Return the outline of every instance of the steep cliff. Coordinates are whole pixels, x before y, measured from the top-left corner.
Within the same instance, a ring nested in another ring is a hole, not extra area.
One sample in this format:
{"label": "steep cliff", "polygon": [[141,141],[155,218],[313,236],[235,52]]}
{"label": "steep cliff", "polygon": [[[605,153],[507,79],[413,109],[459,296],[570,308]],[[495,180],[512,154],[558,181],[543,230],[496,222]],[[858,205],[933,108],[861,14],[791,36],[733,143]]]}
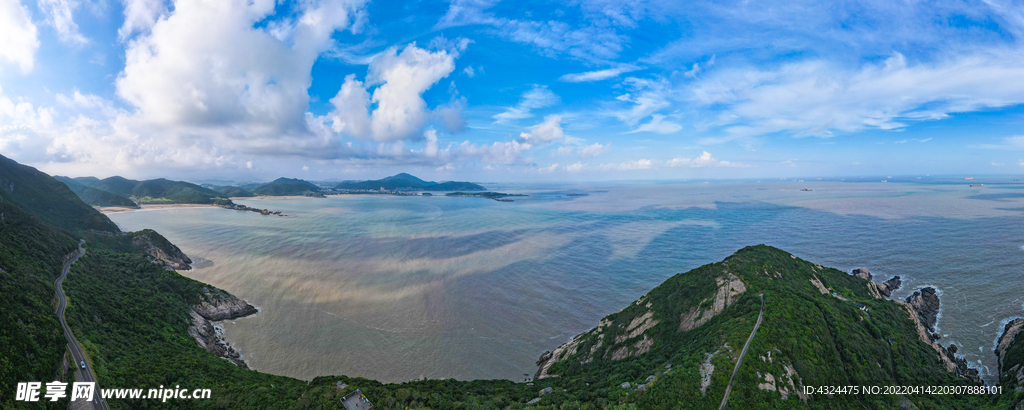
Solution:
{"label": "steep cliff", "polygon": [[154,230],[148,229],[129,233],[132,243],[157,260],[176,270],[190,270],[192,261],[188,256],[183,253],[180,249]]}

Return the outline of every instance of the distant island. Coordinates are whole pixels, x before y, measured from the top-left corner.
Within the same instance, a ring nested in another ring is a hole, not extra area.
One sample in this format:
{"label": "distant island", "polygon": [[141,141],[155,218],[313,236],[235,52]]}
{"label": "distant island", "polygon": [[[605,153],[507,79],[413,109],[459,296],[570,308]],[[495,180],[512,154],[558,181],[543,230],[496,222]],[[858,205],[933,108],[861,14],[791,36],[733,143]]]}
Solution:
{"label": "distant island", "polygon": [[431,181],[425,181],[412,175],[405,173],[401,173],[396,175],[377,180],[361,181],[345,181],[336,185],[333,189],[339,191],[434,191],[487,191],[484,187],[474,183],[450,181],[438,183]]}
{"label": "distant island", "polygon": [[513,200],[506,197],[523,197],[528,196],[523,194],[511,194],[495,192],[453,192],[446,194],[446,196],[455,197],[476,197],[492,199],[501,202],[513,202]]}
{"label": "distant island", "polygon": [[487,192],[486,187],[470,182],[448,181],[441,182],[425,181],[408,173],[401,173],[396,175],[377,180],[357,181],[345,181],[333,185],[323,182],[316,183],[300,179],[283,177],[266,183],[248,183],[236,185],[198,184],[161,178],[151,180],[139,181],[117,176],[101,179],[94,177],[73,177],[58,176],[54,178],[63,183],[84,202],[92,206],[137,209],[142,205],[170,205],[187,204],[214,205],[232,209],[257,212],[266,215],[284,215],[280,212],[248,207],[235,204],[230,198],[297,196],[324,198],[328,195],[360,194],[377,195],[416,195],[420,191],[429,196],[428,191],[457,191],[446,195],[461,197],[481,197],[512,203],[508,196],[526,196]]}

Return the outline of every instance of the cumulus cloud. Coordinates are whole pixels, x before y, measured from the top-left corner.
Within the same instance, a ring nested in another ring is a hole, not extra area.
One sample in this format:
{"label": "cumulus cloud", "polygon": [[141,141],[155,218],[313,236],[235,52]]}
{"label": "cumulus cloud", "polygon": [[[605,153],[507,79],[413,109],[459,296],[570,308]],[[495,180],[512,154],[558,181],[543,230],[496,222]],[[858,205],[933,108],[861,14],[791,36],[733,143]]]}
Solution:
{"label": "cumulus cloud", "polygon": [[551,106],[557,104],[560,100],[558,96],[549,90],[546,86],[539,85],[535,85],[528,91],[523,93],[517,105],[513,107],[509,107],[503,112],[498,114],[493,117],[496,123],[505,123],[514,120],[533,117],[532,110]]}
{"label": "cumulus cloud", "polygon": [[[454,70],[454,57],[446,50],[431,52],[410,44],[399,53],[396,47],[390,48],[371,62],[366,83],[370,85],[379,84],[368,101],[365,86],[351,75],[347,77],[338,95],[331,100],[335,108],[333,115],[335,129],[357,138],[372,139],[376,141],[394,141],[407,138],[419,132],[431,115],[421,94]],[[442,113],[442,118],[452,122],[453,112]],[[376,108],[369,112],[369,103],[376,104]]]}
{"label": "cumulus cloud", "polygon": [[0,62],[5,61],[17,65],[24,74],[31,71],[34,65],[34,55],[39,46],[37,27],[32,23],[29,11],[25,6],[21,5],[19,0],[0,0],[0,44],[4,44],[0,49]]}
{"label": "cumulus cloud", "polygon": [[163,0],[122,0],[123,5],[124,21],[121,27],[118,31],[118,36],[122,41],[126,40],[135,33],[147,31],[155,25],[158,19],[167,13],[167,3]]}
{"label": "cumulus cloud", "polygon": [[137,108],[136,117],[140,121],[166,127],[231,128],[244,125],[247,132],[237,138],[284,133],[294,134],[304,130],[311,67],[317,56],[326,46],[332,32],[347,25],[352,10],[361,4],[355,2],[319,4],[308,3],[294,30],[290,45],[253,25],[274,11],[274,2],[179,0],[170,15],[156,23],[149,34],[131,42],[126,52],[126,67],[116,82],[118,95]]}
{"label": "cumulus cloud", "polygon": [[584,147],[580,150],[580,156],[584,158],[588,158],[597,156],[607,151],[607,146],[599,143],[595,143],[591,145]]}
{"label": "cumulus cloud", "polygon": [[722,167],[735,167],[742,168],[749,167],[749,165],[740,163],[735,163],[727,161],[721,161],[715,158],[708,151],[703,151],[701,155],[694,158],[676,157],[666,162],[666,165],[670,167],[686,167],[697,168],[713,166]]}
{"label": "cumulus cloud", "polygon": [[563,139],[565,136],[561,124],[561,117],[557,115],[550,115],[545,118],[545,121],[540,124],[530,127],[530,133],[523,132],[517,140],[521,143],[531,146],[537,146],[546,144],[550,142]]}

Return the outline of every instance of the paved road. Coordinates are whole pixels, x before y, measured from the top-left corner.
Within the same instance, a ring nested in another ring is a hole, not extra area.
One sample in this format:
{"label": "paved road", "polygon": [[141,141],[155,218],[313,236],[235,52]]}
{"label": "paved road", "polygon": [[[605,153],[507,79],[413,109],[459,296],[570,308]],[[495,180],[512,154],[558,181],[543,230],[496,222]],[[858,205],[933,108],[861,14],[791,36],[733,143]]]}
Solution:
{"label": "paved road", "polygon": [[727,404],[733,382],[733,381],[750,344],[763,320],[764,307],[765,309],[763,293],[759,294],[762,306],[757,320],[754,327],[743,348],[735,366],[724,394],[723,399],[718,410],[724,409]]}
{"label": "paved road", "polygon": [[[76,369],[76,381],[83,382],[95,382],[96,378],[91,368],[88,364],[84,372],[79,364],[86,360],[84,352],[81,349],[74,336],[69,329],[66,323],[64,315],[67,304],[67,300],[62,287],[62,282],[67,276],[69,272],[71,264],[84,254],[85,250],[81,247],[85,240],[81,240],[79,244],[79,249],[75,256],[65,264],[61,275],[55,282],[55,286],[58,299],[57,314],[74,361]],[[97,382],[95,389],[95,393],[92,402],[80,403],[83,401],[72,403],[72,407],[76,409],[81,408],[90,408],[96,410],[109,410],[108,406],[100,397],[100,388]],[[71,392],[70,386],[67,392],[70,398]]]}

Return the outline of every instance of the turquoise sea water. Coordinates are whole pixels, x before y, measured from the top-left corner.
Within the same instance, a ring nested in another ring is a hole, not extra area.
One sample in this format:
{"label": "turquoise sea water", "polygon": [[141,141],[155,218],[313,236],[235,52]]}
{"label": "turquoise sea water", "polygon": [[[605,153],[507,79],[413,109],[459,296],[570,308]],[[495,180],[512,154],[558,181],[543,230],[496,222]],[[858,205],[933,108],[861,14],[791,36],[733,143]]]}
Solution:
{"label": "turquoise sea water", "polygon": [[[1024,315],[1024,186],[1006,177],[973,180],[926,178],[877,182],[776,180],[772,181],[521,185],[487,185],[491,190],[530,194],[511,203],[475,198],[372,196],[236,200],[245,205],[284,211],[289,218],[215,208],[182,208],[110,214],[124,230],[155,228],[196,260],[195,269],[182,274],[228,290],[262,309],[258,315],[224,324],[228,338],[255,370],[307,379],[320,375],[343,374],[395,382],[418,378],[518,378],[534,373],[536,357],[597,324],[600,317],[615,312],[672,275],[720,260],[746,245],[766,243],[820,264],[846,270],[864,266],[882,280],[900,274],[905,285],[895,296],[901,299],[919,287],[934,286],[941,291],[942,310],[938,325],[943,344],[956,343],[966,358],[983,370],[996,368],[992,346],[1006,319]],[[966,183],[986,183],[984,188],[969,188]]]}

